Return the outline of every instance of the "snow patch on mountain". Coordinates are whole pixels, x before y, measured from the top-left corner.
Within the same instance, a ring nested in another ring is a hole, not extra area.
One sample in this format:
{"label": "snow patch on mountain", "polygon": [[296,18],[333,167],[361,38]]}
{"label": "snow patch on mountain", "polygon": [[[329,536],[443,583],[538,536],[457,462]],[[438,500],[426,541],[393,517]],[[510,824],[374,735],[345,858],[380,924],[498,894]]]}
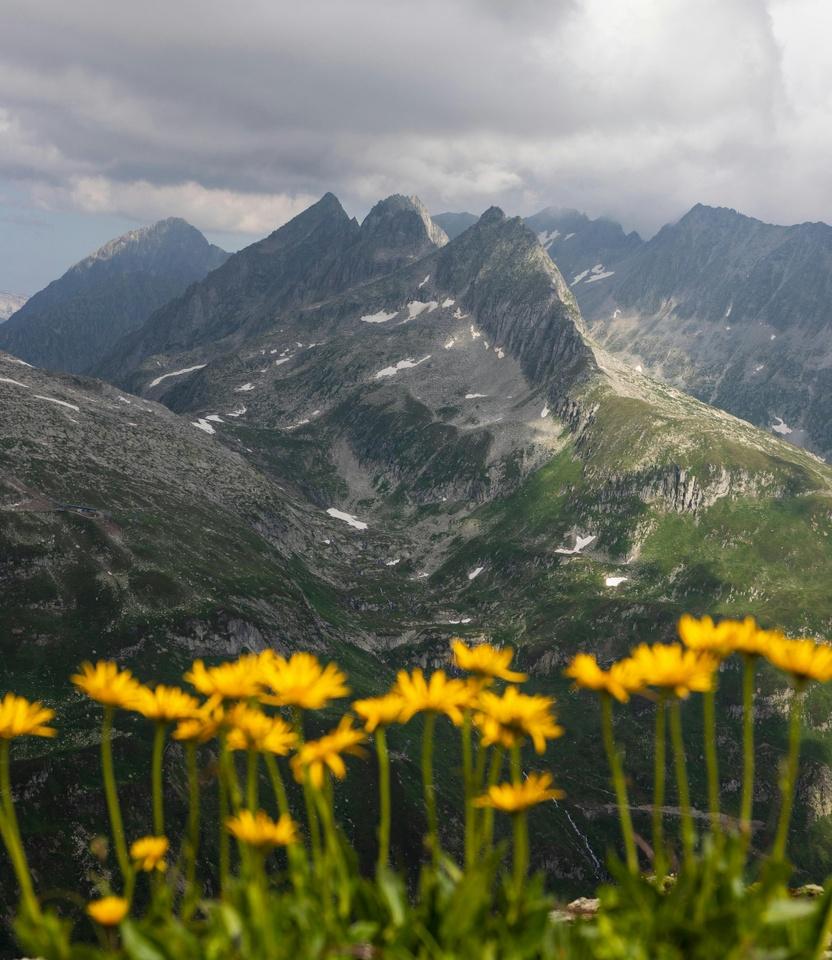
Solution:
{"label": "snow patch on mountain", "polygon": [[591,535],[586,538],[576,534],[576,542],[574,548],[561,547],[557,548],[554,552],[565,555],[574,555],[580,553],[596,539],[596,535]]}
{"label": "snow patch on mountain", "polygon": [[204,368],[207,364],[200,364],[167,373],[160,376],[151,381],[148,386],[150,388],[157,386],[166,379],[187,374]]}
{"label": "snow patch on mountain", "polygon": [[34,395],[36,399],[40,399],[46,401],[60,405],[74,410],[80,412],[79,406],[56,398],[43,395]]}
{"label": "snow patch on mountain", "polygon": [[426,356],[417,361],[409,358],[399,361],[393,365],[384,368],[375,373],[374,379],[381,379],[387,377],[393,376],[401,370],[413,368],[430,359],[431,354]]}
{"label": "snow patch on mountain", "polygon": [[367,529],[368,525],[367,523],[358,519],[354,516],[348,513],[339,510],[335,508],[329,508],[325,511],[329,516],[343,521],[356,529],[363,530]]}
{"label": "snow patch on mountain", "polygon": [[388,313],[382,310],[372,314],[364,315],[360,318],[361,322],[376,324],[384,323],[396,317],[398,312],[398,311]]}

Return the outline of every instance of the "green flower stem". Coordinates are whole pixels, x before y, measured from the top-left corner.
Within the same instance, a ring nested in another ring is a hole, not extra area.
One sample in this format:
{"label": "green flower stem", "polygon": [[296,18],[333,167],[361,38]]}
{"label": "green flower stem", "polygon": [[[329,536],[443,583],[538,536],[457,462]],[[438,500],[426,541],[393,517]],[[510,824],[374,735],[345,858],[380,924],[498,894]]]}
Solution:
{"label": "green flower stem", "polygon": [[152,794],[153,826],[154,834],[159,837],[164,836],[163,776],[163,755],[165,742],[166,724],[160,721],[156,723],[154,736],[152,762]]}
{"label": "green flower stem", "polygon": [[780,814],[772,852],[772,859],[777,863],[785,860],[787,841],[796,785],[804,695],[804,686],[800,684],[795,686],[790,710],[788,751],[785,769],[781,781],[781,790],[782,800]]}
{"label": "green flower stem", "polygon": [[519,900],[522,894],[528,868],[529,856],[528,826],[527,821],[527,812],[523,810],[513,814],[514,856],[514,877],[515,897]]}
{"label": "green flower stem", "polygon": [[515,786],[519,786],[522,781],[522,763],[521,746],[519,740],[512,745],[511,752],[511,767],[512,781]]}
{"label": "green flower stem", "polygon": [[277,763],[276,757],[272,754],[264,754],[267,771],[269,775],[277,806],[280,815],[289,815],[289,805],[285,785]]}
{"label": "green flower stem", "polygon": [[656,706],[655,729],[654,765],[654,793],[652,817],[654,871],[657,882],[660,883],[664,880],[666,872],[666,864],[663,835],[663,811],[665,796],[666,753],[666,721],[665,698],[661,693]]}
{"label": "green flower stem", "polygon": [[37,920],[42,914],[35,894],[28,864],[20,836],[20,832],[12,797],[10,777],[10,740],[0,738],[0,807],[2,811],[0,822],[2,833],[20,888],[22,901],[29,916]]}
{"label": "green flower stem", "polygon": [[[390,765],[386,737],[386,729],[380,725],[375,732],[375,738],[378,761],[380,817],[379,819],[377,872],[381,873],[386,869],[389,859],[391,820]],[[466,831],[468,827],[468,815],[466,809]]]}
{"label": "green flower stem", "polygon": [[112,733],[114,710],[113,706],[105,706],[102,724],[101,749],[102,774],[115,851],[124,884],[129,884],[132,873],[116,786],[112,752]]}
{"label": "green flower stem", "polygon": [[824,913],[823,921],[820,927],[812,960],[825,960],[828,956],[827,949],[830,943],[830,938],[832,935],[832,901],[831,899]]}
{"label": "green flower stem", "polygon": [[[321,865],[321,846],[320,827],[312,793],[312,786],[309,780],[308,771],[304,771],[302,783],[306,815],[310,838],[310,844],[313,862],[316,871],[320,873]],[[304,732],[303,713],[299,707],[294,706],[291,710],[299,746],[303,746],[305,739]]]}
{"label": "green flower stem", "polygon": [[189,917],[192,911],[192,906],[198,895],[196,888],[196,863],[199,844],[200,818],[200,800],[197,749],[196,742],[185,742],[185,749],[189,800],[185,865],[185,875],[186,891],[183,912],[184,916]]}
{"label": "green flower stem", "polygon": [[247,752],[246,802],[248,809],[253,812],[257,809],[259,800],[258,795],[258,764],[259,756],[256,750],[250,748]]}
{"label": "green flower stem", "polygon": [[464,847],[465,866],[468,870],[473,865],[475,854],[475,825],[473,803],[473,789],[472,722],[470,710],[465,710],[461,732],[462,744],[463,776],[464,788],[464,814],[465,818]]}
{"label": "green flower stem", "polygon": [[671,703],[670,725],[671,737],[673,748],[678,797],[681,814],[682,837],[684,860],[686,864],[690,864],[694,856],[695,838],[695,832],[690,803],[689,786],[682,729],[681,710],[681,700],[675,697]]}
{"label": "green flower stem", "polygon": [[[289,816],[290,812],[288,798],[284,781],[279,768],[276,757],[272,754],[266,753],[264,757],[266,768],[270,779],[278,810],[280,816]],[[290,869],[290,873],[294,887],[299,890],[302,885],[302,863],[303,853],[300,845],[292,844],[287,849],[287,857]]]}
{"label": "green flower stem", "polygon": [[612,698],[607,692],[601,692],[602,727],[604,743],[616,795],[620,822],[628,870],[633,874],[638,873],[638,860],[625,778],[619,752],[614,739]]}
{"label": "green flower stem", "polygon": [[746,845],[750,842],[753,807],[753,796],[755,773],[754,718],[754,694],[755,674],[757,658],[751,655],[744,655],[743,682],[743,780],[740,813],[740,829]]}
{"label": "green flower stem", "polygon": [[219,795],[218,799],[219,807],[219,863],[220,885],[223,892],[227,891],[230,872],[230,837],[226,823],[229,813],[228,784],[225,772],[228,752],[225,731],[221,729],[219,733],[219,756],[218,787]]}
{"label": "green flower stem", "polygon": [[704,749],[706,764],[708,788],[709,808],[712,832],[715,838],[721,837],[720,790],[716,739],[715,690],[705,691],[703,698],[703,719]]}
{"label": "green flower stem", "polygon": [[332,867],[338,879],[338,897],[339,915],[345,919],[350,913],[350,893],[349,874],[335,823],[331,780],[328,776],[323,789],[314,788],[316,801],[324,831],[328,856]]}
{"label": "green flower stem", "polygon": [[428,829],[426,841],[434,866],[438,866],[439,858],[438,825],[435,790],[433,775],[433,751],[436,714],[429,712],[425,713],[421,762],[424,798],[426,808]]}
{"label": "green flower stem", "polygon": [[[483,826],[481,841],[481,850],[485,853],[489,853],[493,845],[494,807],[487,807],[484,809]],[[486,787],[489,788],[497,783],[503,765],[504,749],[496,744],[492,752]]]}

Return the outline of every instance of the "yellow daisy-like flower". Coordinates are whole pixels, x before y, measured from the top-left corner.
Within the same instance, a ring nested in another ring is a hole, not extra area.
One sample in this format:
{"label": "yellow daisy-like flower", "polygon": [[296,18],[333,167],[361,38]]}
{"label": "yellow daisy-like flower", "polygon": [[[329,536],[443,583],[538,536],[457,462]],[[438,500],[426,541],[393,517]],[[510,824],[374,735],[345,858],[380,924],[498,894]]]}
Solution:
{"label": "yellow daisy-like flower", "polygon": [[135,841],[130,848],[130,856],[139,869],[146,872],[158,871],[163,873],[167,868],[165,857],[169,848],[169,840],[163,836],[146,836]]}
{"label": "yellow daisy-like flower", "polygon": [[85,661],[80,668],[80,672],[71,677],[72,683],[90,698],[106,706],[127,709],[132,709],[141,688],[140,684],[133,676],[130,670],[121,670],[116,663],[109,661],[98,661],[95,665]]}
{"label": "yellow daisy-like flower", "polygon": [[296,732],[283,718],[268,716],[261,711],[239,703],[226,715],[229,728],[227,743],[230,750],[247,750],[252,749],[285,757],[296,745],[298,738]]}
{"label": "yellow daisy-like flower", "polygon": [[171,687],[160,684],[152,690],[146,687],[141,687],[132,709],[149,719],[165,723],[189,719],[196,717],[200,710],[200,703],[196,698],[177,687]]}
{"label": "yellow daisy-like flower", "polygon": [[353,703],[352,708],[364,722],[365,728],[370,734],[379,726],[383,727],[398,722],[401,717],[404,704],[403,698],[394,693],[389,693],[383,696],[358,700]]}
{"label": "yellow daisy-like flower", "polygon": [[448,678],[443,670],[435,671],[427,681],[421,669],[417,668],[410,673],[401,670],[397,676],[397,681],[392,692],[402,698],[403,702],[401,722],[407,722],[417,713],[423,712],[434,713],[443,713],[449,717],[454,724],[459,725],[463,722],[463,711],[472,705],[473,688],[461,680]]}
{"label": "yellow daisy-like flower", "polygon": [[508,813],[518,813],[544,801],[564,798],[564,791],[552,787],[552,776],[547,773],[532,773],[520,784],[505,783],[491,786],[485,794],[475,799],[474,804],[479,807],[490,807]]}
{"label": "yellow daisy-like flower", "polygon": [[118,926],[125,918],[129,910],[129,903],[125,898],[114,896],[108,896],[89,902],[86,907],[86,912],[96,923],[106,927]]}
{"label": "yellow daisy-like flower", "polygon": [[514,687],[508,687],[501,696],[489,691],[482,691],[479,700],[480,709],[474,715],[474,721],[481,733],[483,746],[500,745],[507,748],[512,747],[526,737],[530,738],[537,753],[545,752],[547,741],[562,736],[565,730],[557,723],[552,711],[554,704],[552,699],[544,696],[523,694]]}
{"label": "yellow daisy-like flower", "polygon": [[280,706],[291,706],[309,710],[324,708],[330,701],[349,695],[349,689],[346,684],[346,675],[333,663],[322,666],[315,655],[301,652],[293,654],[288,660],[282,657],[265,658],[261,663],[262,679],[272,693],[263,697],[264,702]]}
{"label": "yellow daisy-like flower", "polygon": [[741,621],[726,618],[717,624],[708,616],[697,619],[685,613],[678,623],[678,632],[680,638],[688,649],[709,653],[719,659],[724,659],[734,652],[743,652],[747,653],[762,652],[757,649],[762,634],[753,618],[748,617]]}
{"label": "yellow daisy-like flower", "polygon": [[240,657],[235,661],[224,663],[207,668],[202,660],[195,660],[190,671],[183,678],[202,694],[210,698],[212,705],[224,700],[246,700],[257,697],[264,691],[261,676],[261,661],[257,655],[249,654]]}
{"label": "yellow daisy-like flower", "polygon": [[288,846],[298,842],[297,825],[288,814],[283,814],[276,822],[260,809],[255,813],[244,809],[237,815],[226,820],[227,829],[239,840],[251,847],[261,850],[265,850],[279,846]]}
{"label": "yellow daisy-like flower", "polygon": [[22,736],[54,737],[58,731],[46,725],[54,718],[54,710],[44,707],[39,701],[31,702],[25,698],[8,691],[0,702],[0,739],[9,740]]}
{"label": "yellow daisy-like flower", "polygon": [[206,743],[215,738],[225,723],[225,713],[222,707],[207,704],[202,706],[194,717],[181,720],[177,725],[172,735],[174,739],[185,742],[198,743]]}
{"label": "yellow daisy-like flower", "polygon": [[479,677],[491,679],[496,678],[515,683],[520,683],[527,680],[527,675],[509,669],[514,652],[510,649],[499,649],[487,643],[480,644],[469,648],[461,638],[452,638],[451,645],[456,666]]}
{"label": "yellow daisy-like flower", "polygon": [[826,682],[832,679],[832,646],[809,639],[790,639],[772,632],[769,636],[769,643],[766,656],[773,665],[792,676],[797,683],[804,683],[812,680]]}
{"label": "yellow daisy-like flower", "polygon": [[718,666],[718,660],[713,654],[686,649],[679,644],[642,644],[634,649],[630,658],[637,673],[641,675],[645,686],[655,687],[671,692],[677,697],[685,698],[692,692],[706,692],[713,688],[714,674]]}
{"label": "yellow daisy-like flower", "polygon": [[633,662],[627,659],[615,663],[607,670],[601,669],[594,655],[579,653],[573,659],[563,674],[574,680],[576,688],[606,693],[621,702],[627,702],[631,694],[643,688],[643,682]]}
{"label": "yellow daisy-like flower", "polygon": [[336,778],[343,780],[347,772],[342,754],[346,753],[361,757],[365,753],[359,745],[367,738],[365,732],[353,727],[352,717],[343,716],[336,729],[317,740],[304,743],[292,760],[292,767],[297,781],[302,782],[306,770],[313,785],[320,789],[323,785],[325,772],[328,768]]}

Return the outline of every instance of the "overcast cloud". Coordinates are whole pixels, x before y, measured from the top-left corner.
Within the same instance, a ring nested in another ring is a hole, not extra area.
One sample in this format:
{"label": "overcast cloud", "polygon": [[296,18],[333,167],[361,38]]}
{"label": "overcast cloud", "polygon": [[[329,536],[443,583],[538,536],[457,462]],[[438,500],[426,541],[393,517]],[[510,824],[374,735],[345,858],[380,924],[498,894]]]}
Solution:
{"label": "overcast cloud", "polygon": [[[4,0],[0,45],[0,181],[13,186],[20,217],[52,211],[144,221],[179,214],[206,231],[239,231],[241,244],[274,228],[328,189],[335,191],[350,212],[361,216],[375,200],[392,192],[418,193],[432,210],[481,210],[492,203],[521,214],[555,203],[613,217],[648,234],[698,201],[727,205],[771,221],[832,220],[832,57],[832,4],[827,0],[269,0],[231,4],[224,0],[145,0],[139,5],[99,0]],[[7,215],[0,230],[14,230]]]}

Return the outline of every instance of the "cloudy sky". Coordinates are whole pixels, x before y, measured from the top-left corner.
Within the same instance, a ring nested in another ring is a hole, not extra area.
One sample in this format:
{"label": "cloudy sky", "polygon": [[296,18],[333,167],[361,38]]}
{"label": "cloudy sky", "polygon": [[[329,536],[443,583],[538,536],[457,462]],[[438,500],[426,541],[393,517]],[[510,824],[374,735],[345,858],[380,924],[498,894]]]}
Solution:
{"label": "cloudy sky", "polygon": [[144,0],[138,5],[99,0],[4,0],[0,36],[0,289],[30,294],[99,244],[128,228],[169,215],[182,215],[227,248],[238,248],[274,229],[328,189],[336,192],[349,212],[361,217],[376,199],[393,192],[418,193],[433,212],[503,206],[508,212],[528,214],[550,204],[576,207],[649,234],[697,202],[726,205],[774,222],[832,219],[832,57],[831,0],[252,0]]}

